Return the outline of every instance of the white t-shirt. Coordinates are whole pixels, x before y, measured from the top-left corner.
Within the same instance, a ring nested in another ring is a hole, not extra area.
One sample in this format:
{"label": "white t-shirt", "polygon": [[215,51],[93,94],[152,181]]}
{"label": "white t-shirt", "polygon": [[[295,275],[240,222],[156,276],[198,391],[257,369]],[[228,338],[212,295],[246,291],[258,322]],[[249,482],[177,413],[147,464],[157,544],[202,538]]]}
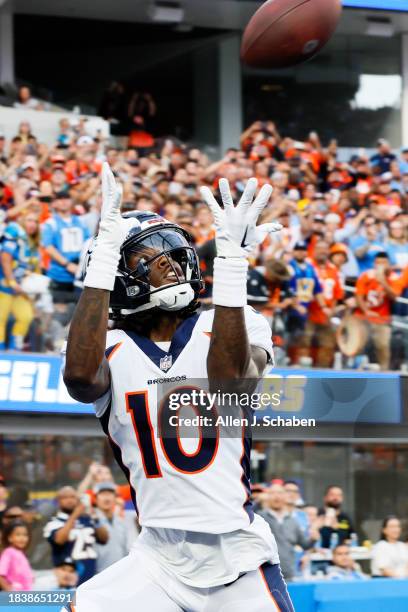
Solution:
{"label": "white t-shirt", "polygon": [[382,575],[382,570],[386,569],[394,572],[396,577],[406,577],[408,574],[408,545],[402,542],[391,543],[381,539],[372,549],[372,561],[371,566],[372,570],[372,574],[378,576]]}

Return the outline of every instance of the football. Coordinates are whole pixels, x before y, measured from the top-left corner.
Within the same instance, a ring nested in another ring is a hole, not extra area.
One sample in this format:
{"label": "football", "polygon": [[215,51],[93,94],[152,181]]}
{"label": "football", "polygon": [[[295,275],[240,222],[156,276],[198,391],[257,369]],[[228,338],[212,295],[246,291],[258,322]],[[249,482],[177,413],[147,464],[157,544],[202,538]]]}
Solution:
{"label": "football", "polygon": [[267,0],[255,13],[248,24],[244,32],[241,49],[241,59],[248,66],[264,68],[279,68],[292,66],[307,60],[314,56],[328,41],[334,32],[341,14],[341,0]]}

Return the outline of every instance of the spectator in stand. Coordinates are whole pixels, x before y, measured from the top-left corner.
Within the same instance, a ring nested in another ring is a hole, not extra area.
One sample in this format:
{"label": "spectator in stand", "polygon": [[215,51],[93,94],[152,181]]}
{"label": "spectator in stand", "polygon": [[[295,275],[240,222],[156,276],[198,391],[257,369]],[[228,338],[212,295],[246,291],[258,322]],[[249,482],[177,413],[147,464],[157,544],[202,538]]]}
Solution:
{"label": "spectator in stand", "polygon": [[194,217],[193,213],[186,211],[181,210],[176,219],[176,223],[182,227],[186,231],[189,233],[193,244],[195,244],[194,223]]}
{"label": "spectator in stand", "polygon": [[17,505],[10,505],[5,508],[3,515],[2,522],[3,526],[5,526],[16,520],[20,520],[24,521],[25,517],[24,516],[24,511],[22,507]]}
{"label": "spectator in stand", "polygon": [[408,578],[408,546],[400,540],[401,536],[401,524],[399,519],[392,515],[385,518],[383,522],[380,541],[375,544],[372,550],[372,559],[371,568],[373,576],[395,578]]}
{"label": "spectator in stand", "polygon": [[274,258],[279,259],[284,258],[286,264],[289,262],[294,247],[296,243],[301,241],[301,226],[298,221],[297,216],[293,211],[293,203],[285,199],[276,210],[269,209],[262,215],[262,223],[266,223],[275,219],[284,227],[281,231],[266,239],[261,246],[261,258]]}
{"label": "spectator in stand", "polygon": [[206,242],[215,238],[215,231],[214,227],[212,214],[207,205],[203,204],[197,207],[196,212],[196,222],[195,227],[196,245],[199,247],[203,245]]}
{"label": "spectator in stand", "polygon": [[266,521],[269,525],[276,540],[279,552],[281,569],[284,576],[287,581],[293,580],[296,572],[296,562],[295,547],[299,546],[304,550],[313,547],[313,540],[307,538],[295,518],[288,513],[285,507],[285,491],[283,486],[279,484],[272,484],[268,489],[264,505],[262,510],[258,512]]}
{"label": "spectator in stand", "polygon": [[385,242],[385,248],[392,266],[400,270],[408,266],[408,227],[404,227],[403,221],[398,216],[392,220],[389,225],[389,234],[388,238]]}
{"label": "spectator in stand", "polygon": [[330,580],[364,580],[369,578],[361,570],[360,566],[352,559],[350,547],[346,544],[342,544],[335,547],[332,554],[332,562],[325,573]]}
{"label": "spectator in stand", "polygon": [[54,570],[56,579],[56,590],[71,590],[75,588],[78,584],[78,575],[76,569],[76,565],[72,558],[68,557],[63,559],[60,564],[56,566]]}
{"label": "spectator in stand", "polygon": [[[97,462],[92,462],[89,466],[85,476],[78,486],[77,491],[78,495],[87,494],[91,500],[91,504],[95,504],[96,500],[94,489],[98,484],[108,482],[113,482],[113,477],[110,468]],[[131,501],[130,485],[116,485],[116,493],[125,501]]]}
{"label": "spectator in stand", "polygon": [[388,141],[381,137],[377,142],[377,153],[371,156],[370,163],[373,168],[375,174],[381,174],[389,172],[391,163],[396,159],[396,155],[392,153],[390,145]]}
{"label": "spectator in stand", "polygon": [[152,133],[154,132],[154,121],[157,109],[155,103],[151,94],[143,92],[143,93],[136,92],[132,96],[128,106],[129,126],[129,133],[128,144],[129,148],[133,148],[139,151],[140,155],[151,151],[155,143]]}
{"label": "spectator in stand", "polygon": [[309,526],[313,524],[317,525],[318,526],[320,522],[319,515],[319,511],[317,507],[317,506],[307,504],[302,508],[305,513],[307,517]]}
{"label": "spectator in stand", "polygon": [[369,336],[373,343],[376,353],[378,362],[382,369],[388,369],[390,361],[390,351],[391,329],[390,325],[391,315],[391,305],[399,293],[398,281],[399,277],[391,268],[387,252],[378,252],[374,261],[374,268],[363,273],[358,279],[356,286],[356,294],[357,308],[354,313],[355,316],[365,320],[369,328]]}
{"label": "spectator in stand", "polygon": [[54,193],[62,192],[67,191],[69,187],[66,176],[64,168],[64,164],[60,162],[54,162],[51,171],[50,181]]}
{"label": "spectator in stand", "polygon": [[60,563],[55,567],[52,576],[47,573],[43,576],[36,577],[35,586],[35,590],[39,591],[68,590],[70,591],[75,589],[78,584],[78,575],[76,569],[76,562],[70,557],[61,559]]}
{"label": "spectator in stand", "polygon": [[116,81],[112,81],[107,89],[104,93],[99,108],[98,114],[108,121],[111,125],[112,134],[117,135],[123,135],[128,132],[127,120],[126,94],[124,85],[120,82]]}
{"label": "spectator in stand", "polygon": [[251,485],[251,499],[253,503],[253,508],[255,512],[261,511],[265,506],[268,495],[268,486],[263,483],[255,483]]}
{"label": "spectator in stand", "polygon": [[0,532],[2,527],[4,515],[5,512],[7,507],[7,501],[9,494],[7,487],[6,482],[3,476],[0,473]]}
{"label": "spectator in stand", "polygon": [[[145,129],[153,108],[148,96],[135,97],[132,114],[140,124],[133,123],[136,140],[123,151],[87,133],[87,122],[81,117],[74,126],[66,119],[61,120],[56,147],[47,148],[33,131],[23,115],[20,133],[10,143],[0,138],[0,234],[4,229],[5,221],[18,221],[24,211],[36,212],[43,224],[55,217],[54,196],[60,192],[68,192],[75,221],[84,225],[93,234],[99,220],[100,202],[100,167],[105,156],[124,188],[123,210],[153,210],[173,221],[185,219],[200,249],[203,271],[209,282],[201,300],[205,308],[211,305],[212,262],[215,254],[213,242],[213,218],[200,199],[199,188],[202,184],[216,186],[223,175],[229,179],[234,197],[240,196],[248,179],[256,174],[260,182],[271,182],[274,188],[273,196],[262,216],[262,222],[280,221],[285,229],[270,238],[251,256],[251,268],[258,269],[272,259],[279,260],[286,265],[293,259],[293,249],[296,243],[306,241],[308,258],[314,259],[316,244],[322,239],[331,246],[341,244],[346,251],[330,254],[342,278],[352,281],[362,272],[372,268],[376,253],[386,251],[393,266],[402,272],[406,257],[408,217],[405,212],[408,190],[408,176],[390,151],[389,145],[381,142],[372,165],[363,153],[352,157],[348,164],[338,163],[338,142],[332,141],[324,147],[316,133],[311,133],[303,142],[281,136],[272,121],[256,121],[242,136],[241,149],[230,148],[222,158],[211,163],[199,149],[190,149],[175,139],[155,140]],[[289,354],[295,364],[303,356],[310,362],[308,342],[302,343],[310,301],[304,306],[298,298],[291,306],[287,327],[283,321],[277,304],[273,304],[274,328],[300,328],[295,332],[290,331]],[[70,317],[70,306],[58,303],[50,321],[62,332]],[[48,244],[43,250],[41,266],[52,276],[56,261],[47,254]],[[50,347],[46,331],[41,331],[36,346]],[[59,271],[65,275],[60,281],[71,285],[72,275],[60,266]],[[59,300],[72,299],[73,292],[61,292]],[[66,258],[67,266],[76,268],[71,256]],[[115,97],[121,98],[121,89],[113,88]],[[282,348],[282,364],[288,357]],[[285,337],[282,345],[286,350],[287,341]],[[276,331],[275,338],[284,336]]]}
{"label": "spectator in stand", "polygon": [[335,485],[330,485],[326,490],[324,498],[324,504],[323,508],[319,510],[319,515],[322,519],[323,524],[320,529],[321,545],[324,548],[331,548],[331,543],[332,535],[336,534],[339,544],[349,540],[352,534],[355,531],[349,515],[342,510],[343,498],[343,492],[341,488]]}
{"label": "spectator in stand", "polygon": [[329,261],[329,255],[330,251],[328,243],[321,239],[315,246],[315,252],[313,265],[322,288],[324,303],[326,308],[325,312],[316,298],[312,301],[309,308],[309,316],[306,327],[306,340],[309,344],[312,354],[314,353],[313,362],[316,367],[331,367],[333,363],[336,346],[336,336],[334,327],[330,319],[336,314],[338,305],[344,297],[344,291],[336,268]]}
{"label": "spectator in stand", "polygon": [[12,522],[3,529],[2,536],[2,542],[3,550],[0,557],[0,590],[7,591],[28,591],[32,589],[34,578],[32,570],[28,560],[24,552],[28,546],[30,538],[27,526],[23,521],[16,520]]}
{"label": "spectator in stand", "polygon": [[[25,144],[25,149],[26,153],[35,154],[35,148],[33,148],[33,140],[35,137],[31,131],[31,124],[27,121],[23,121],[19,123],[18,132],[18,136],[24,146]],[[35,170],[35,166],[31,166],[32,170]],[[26,170],[25,169],[23,164],[22,171]],[[26,146],[30,144],[32,146]],[[30,168],[28,165],[27,168]]]}
{"label": "spectator in stand", "polygon": [[74,135],[70,122],[67,118],[61,118],[59,122],[59,133],[57,137],[57,147],[61,149],[65,149],[69,147],[73,143]]}
{"label": "spectator in stand", "polygon": [[377,218],[369,214],[364,221],[364,233],[355,237],[350,240],[350,246],[356,256],[359,266],[360,273],[372,268],[377,253],[384,251],[384,242],[380,230],[380,226]]}
{"label": "spectator in stand", "polygon": [[116,485],[112,482],[101,482],[94,487],[95,498],[96,514],[101,524],[107,529],[109,536],[107,543],[103,544],[96,544],[97,556],[97,572],[102,571],[128,554],[128,550],[127,529],[125,519],[119,514],[117,505],[116,492]]}
{"label": "spectator in stand", "polygon": [[55,213],[42,225],[42,244],[51,260],[47,274],[52,280],[50,287],[55,303],[75,302],[77,298],[74,294],[74,281],[83,244],[90,236],[90,232],[78,216],[73,215],[73,204],[69,192],[63,191],[56,194],[54,205]]}
{"label": "spectator in stand", "polygon": [[325,304],[321,285],[314,268],[307,260],[307,244],[304,242],[297,242],[293,251],[293,259],[291,260],[289,269],[291,273],[290,287],[294,295],[294,306],[288,310],[288,330],[290,334],[290,350],[293,363],[297,363],[299,358],[308,355],[308,343],[305,337],[305,329],[308,316],[309,307],[313,299],[317,299],[322,308],[323,312],[328,315],[331,314]]}
{"label": "spectator in stand", "polygon": [[406,174],[408,173],[408,147],[404,147],[401,152],[401,158],[399,161],[399,168],[401,175]]}
{"label": "spectator in stand", "polygon": [[283,262],[272,258],[265,261],[265,265],[257,267],[253,269],[249,269],[247,283],[248,302],[267,317],[272,319],[273,314],[283,311],[286,314],[287,309],[293,305],[293,291],[290,285],[291,276],[288,268]]}
{"label": "spectator in stand", "polygon": [[36,99],[32,97],[30,88],[26,86],[20,86],[18,94],[18,101],[14,102],[13,107],[23,110],[29,109],[32,110],[42,110],[43,108],[40,102]]}
{"label": "spectator in stand", "polygon": [[344,286],[346,279],[348,275],[345,269],[345,267],[348,261],[348,251],[347,247],[343,244],[339,243],[334,243],[330,248],[330,253],[329,258],[330,262],[337,270],[341,285]]}
{"label": "spectator in stand", "polygon": [[286,510],[298,523],[304,533],[308,536],[310,527],[307,515],[302,508],[304,502],[301,496],[300,489],[297,483],[292,480],[287,480],[284,484]]}
{"label": "spectator in stand", "polygon": [[97,554],[95,546],[96,542],[103,544],[108,541],[108,532],[96,517],[90,506],[80,502],[76,491],[71,487],[66,486],[60,489],[57,494],[58,512],[46,525],[44,529],[44,536],[51,545],[54,567],[58,567],[65,558],[70,557],[75,561],[78,577],[78,586],[95,575]]}
{"label": "spectator in stand", "polygon": [[21,216],[18,223],[13,222],[6,227],[0,247],[0,349],[6,349],[6,333],[7,325],[10,315],[13,315],[14,321],[8,345],[8,349],[22,350],[24,341],[34,316],[33,304],[29,297],[25,294],[23,286],[24,280],[31,272],[40,272],[39,263],[39,243],[40,239],[38,217],[28,211]]}

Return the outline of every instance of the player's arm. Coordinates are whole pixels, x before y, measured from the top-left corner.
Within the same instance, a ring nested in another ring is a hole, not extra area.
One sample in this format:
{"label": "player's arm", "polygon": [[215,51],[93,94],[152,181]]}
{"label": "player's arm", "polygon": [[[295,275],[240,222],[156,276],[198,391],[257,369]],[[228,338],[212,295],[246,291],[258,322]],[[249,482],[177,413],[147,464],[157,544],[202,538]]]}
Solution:
{"label": "player's arm", "polygon": [[215,306],[214,320],[212,330],[211,341],[207,361],[207,366],[209,381],[218,381],[222,377],[223,381],[240,380],[246,378],[257,379],[261,376],[265,368],[268,356],[265,350],[261,348],[250,346],[245,321],[244,308],[231,308],[220,306]]}
{"label": "player's arm", "polygon": [[66,362],[64,374],[64,381],[71,396],[78,401],[90,403],[104,395],[110,386],[110,378],[108,362],[105,357],[106,337],[108,321],[109,297],[110,293],[106,290],[85,287],[74,313],[69,332],[66,356]]}
{"label": "player's arm", "polygon": [[108,391],[110,384],[109,368],[105,355],[106,338],[109,306],[109,296],[114,287],[115,279],[120,253],[120,248],[130,226],[131,220],[121,219],[120,208],[122,192],[121,187],[117,185],[108,164],[104,163],[102,171],[102,207],[100,228],[84,281],[84,289],[74,314],[70,329],[67,346],[64,380],[70,394],[74,399],[87,403],[92,403]]}
{"label": "player's arm", "polygon": [[234,207],[227,179],[221,179],[219,185],[222,198],[223,210],[217,203],[209,188],[203,186],[201,193],[213,213],[216,229],[216,240],[217,256],[214,261],[213,302],[215,309],[211,340],[207,361],[207,367],[210,387],[229,381],[237,381],[247,378],[259,378],[267,362],[267,355],[265,350],[250,346],[246,325],[244,308],[247,302],[247,286],[246,282],[248,266],[247,255],[252,252],[255,246],[263,242],[267,234],[281,229],[280,224],[265,224],[256,228],[257,220],[268,201],[272,192],[271,185],[265,185],[253,202],[257,186],[257,179],[250,179],[238,205]]}

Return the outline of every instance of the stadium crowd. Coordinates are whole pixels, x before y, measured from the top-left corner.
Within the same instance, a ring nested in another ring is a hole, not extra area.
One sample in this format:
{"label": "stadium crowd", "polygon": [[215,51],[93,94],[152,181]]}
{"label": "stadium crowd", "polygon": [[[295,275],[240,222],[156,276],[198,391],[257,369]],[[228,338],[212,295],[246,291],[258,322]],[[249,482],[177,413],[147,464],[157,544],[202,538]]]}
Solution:
{"label": "stadium crowd", "polygon": [[[13,487],[8,488],[6,480],[0,475],[0,590],[34,590],[72,589],[127,555],[139,533],[136,515],[124,510],[131,497],[129,485],[116,485],[109,467],[93,462],[78,487],[64,486],[59,489],[52,503],[34,504],[18,498],[20,491]],[[252,485],[253,508],[268,522],[277,541],[282,570],[287,581],[316,579],[329,580],[367,580],[370,576],[408,578],[408,543],[402,539],[401,521],[395,516],[388,516],[384,519],[378,541],[373,546],[367,540],[361,548],[351,518],[344,509],[344,497],[342,489],[335,484],[327,487],[320,507],[308,504],[303,500],[299,484],[295,481],[276,479],[266,483]],[[359,559],[366,562],[364,571],[358,563]]]}
{"label": "stadium crowd", "polygon": [[146,138],[142,127],[121,147],[88,134],[86,120],[61,119],[54,147],[44,145],[26,120],[21,121],[17,134],[8,142],[0,133],[0,350],[58,351],[62,343],[80,290],[81,257],[98,226],[101,205],[100,174],[102,162],[107,159],[124,188],[122,211],[155,211],[189,231],[199,252],[206,288],[201,298],[203,309],[211,305],[212,262],[215,252],[213,218],[200,197],[198,186],[205,184],[216,189],[220,176],[229,179],[233,196],[238,199],[248,178],[255,175],[260,186],[269,181],[275,190],[261,221],[277,220],[283,225],[283,231],[265,240],[258,252],[253,254],[248,279],[248,302],[270,318],[279,364],[327,367],[370,367],[398,369],[407,365],[408,351],[403,319],[408,310],[402,298],[408,292],[408,148],[396,154],[386,140],[378,140],[376,153],[369,158],[362,153],[351,157],[346,163],[338,161],[338,146],[334,140],[325,147],[314,132],[302,143],[281,135],[273,121],[253,123],[242,135],[240,149],[230,148],[220,160],[213,162],[201,151],[172,139]]}

